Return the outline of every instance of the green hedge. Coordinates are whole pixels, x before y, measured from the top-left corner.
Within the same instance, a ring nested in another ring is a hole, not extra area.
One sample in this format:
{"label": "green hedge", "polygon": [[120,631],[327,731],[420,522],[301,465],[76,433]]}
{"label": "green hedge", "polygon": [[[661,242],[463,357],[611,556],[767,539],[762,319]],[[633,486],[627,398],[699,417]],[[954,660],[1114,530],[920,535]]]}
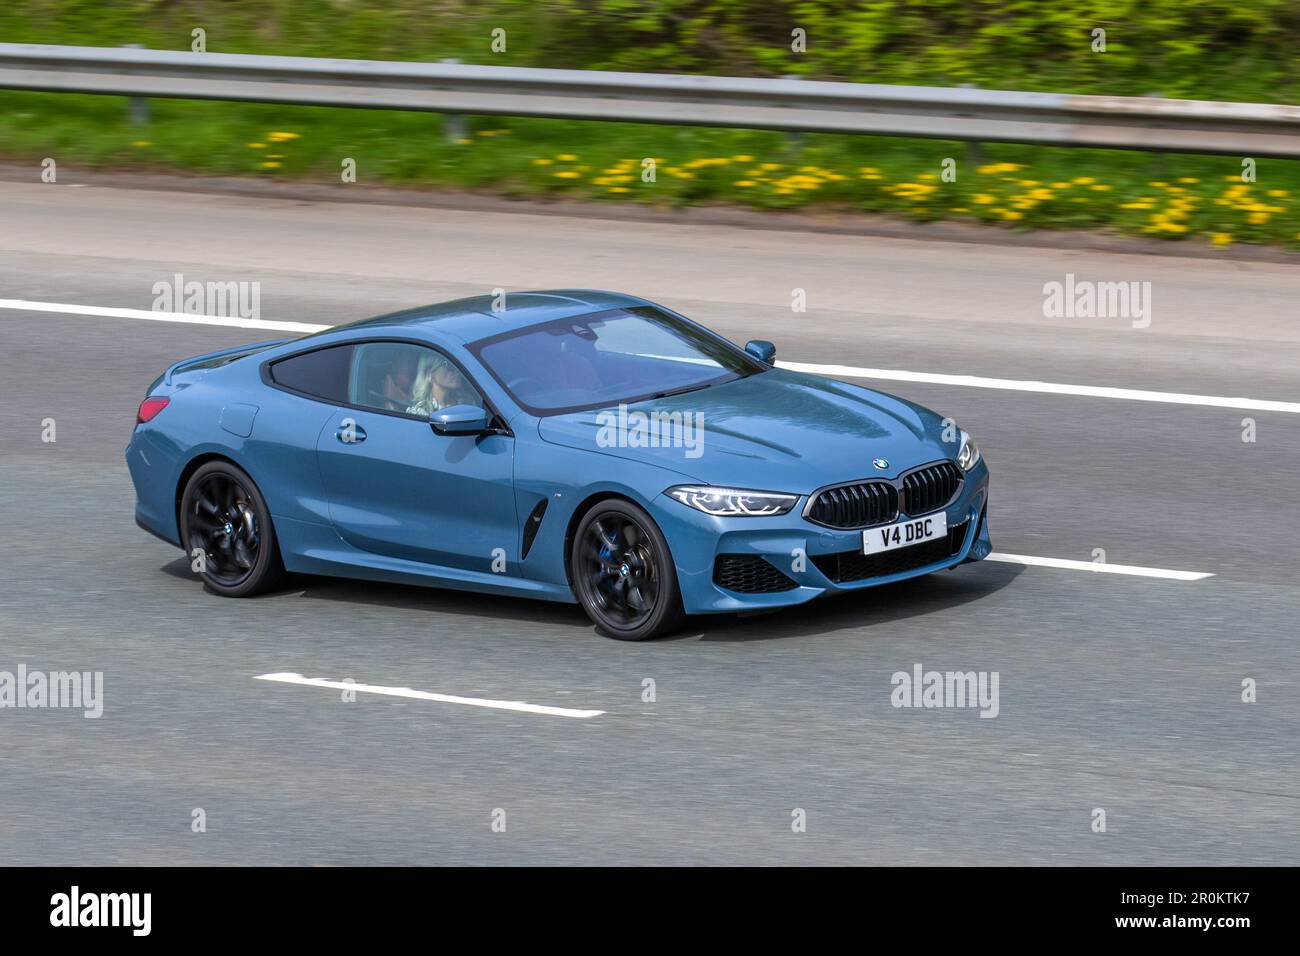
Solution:
{"label": "green hedge", "polygon": [[[1280,102],[1294,101],[1299,90],[1300,4],[1292,0],[1112,0],[1105,2],[1017,0],[609,0],[10,0],[0,7],[0,34],[6,41],[100,45],[138,43],[157,48],[188,49],[192,27],[203,27],[211,51],[428,60],[447,58],[518,65],[707,73],[724,75],[800,75],[874,82],[943,85],[970,83],[986,87]],[[493,55],[489,45],[493,27],[506,29],[507,52]],[[790,51],[793,29],[806,30],[807,52]],[[1106,53],[1092,52],[1092,30],[1106,30]]]}

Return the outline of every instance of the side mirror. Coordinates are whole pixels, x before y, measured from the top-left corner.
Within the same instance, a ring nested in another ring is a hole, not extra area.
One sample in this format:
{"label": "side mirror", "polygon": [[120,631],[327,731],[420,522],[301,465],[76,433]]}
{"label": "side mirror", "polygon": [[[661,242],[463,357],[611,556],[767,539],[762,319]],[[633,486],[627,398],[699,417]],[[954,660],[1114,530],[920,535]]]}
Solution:
{"label": "side mirror", "polygon": [[764,340],[750,340],[745,347],[745,351],[754,358],[765,364],[772,364],[774,360],[776,352],[776,345],[770,341]]}
{"label": "side mirror", "polygon": [[450,406],[436,410],[430,415],[430,423],[434,432],[441,435],[460,435],[481,434],[489,429],[491,419],[488,410],[481,408],[464,404]]}

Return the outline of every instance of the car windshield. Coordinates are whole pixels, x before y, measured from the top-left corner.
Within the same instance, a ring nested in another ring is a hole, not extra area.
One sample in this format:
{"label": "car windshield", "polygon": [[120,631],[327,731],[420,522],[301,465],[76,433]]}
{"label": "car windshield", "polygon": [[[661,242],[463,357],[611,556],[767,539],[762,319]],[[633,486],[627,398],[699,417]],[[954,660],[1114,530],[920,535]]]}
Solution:
{"label": "car windshield", "polygon": [[484,339],[468,347],[519,404],[533,414],[544,415],[600,407],[619,402],[629,402],[706,387],[762,371],[767,367],[726,341],[690,323],[656,309],[638,307],[555,321]]}

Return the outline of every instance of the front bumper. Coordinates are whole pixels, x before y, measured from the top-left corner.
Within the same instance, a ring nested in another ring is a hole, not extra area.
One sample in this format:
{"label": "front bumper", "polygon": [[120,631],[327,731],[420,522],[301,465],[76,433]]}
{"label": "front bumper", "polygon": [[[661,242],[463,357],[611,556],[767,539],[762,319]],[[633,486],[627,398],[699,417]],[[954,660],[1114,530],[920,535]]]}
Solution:
{"label": "front bumper", "polygon": [[[672,549],[685,611],[692,614],[753,610],[797,605],[830,593],[850,592],[919,576],[986,557],[991,550],[987,517],[988,471],[982,460],[967,476],[957,497],[943,509],[951,535],[950,543],[941,540],[888,552],[878,558],[862,558],[862,530],[833,530],[814,524],[801,517],[806,496],[787,514],[770,518],[715,518],[661,495],[654,513]],[[719,556],[727,556],[727,572],[718,576],[725,582],[749,589],[773,582],[784,590],[745,591],[722,585],[714,578]]]}

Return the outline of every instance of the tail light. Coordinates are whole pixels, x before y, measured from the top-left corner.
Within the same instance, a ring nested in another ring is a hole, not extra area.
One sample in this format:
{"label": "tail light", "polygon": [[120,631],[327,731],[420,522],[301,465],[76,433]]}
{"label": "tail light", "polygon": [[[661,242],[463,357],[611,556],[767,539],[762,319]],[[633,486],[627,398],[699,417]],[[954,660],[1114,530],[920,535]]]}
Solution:
{"label": "tail light", "polygon": [[169,403],[169,399],[165,397],[147,397],[140,404],[137,414],[137,424],[147,423],[157,416]]}

